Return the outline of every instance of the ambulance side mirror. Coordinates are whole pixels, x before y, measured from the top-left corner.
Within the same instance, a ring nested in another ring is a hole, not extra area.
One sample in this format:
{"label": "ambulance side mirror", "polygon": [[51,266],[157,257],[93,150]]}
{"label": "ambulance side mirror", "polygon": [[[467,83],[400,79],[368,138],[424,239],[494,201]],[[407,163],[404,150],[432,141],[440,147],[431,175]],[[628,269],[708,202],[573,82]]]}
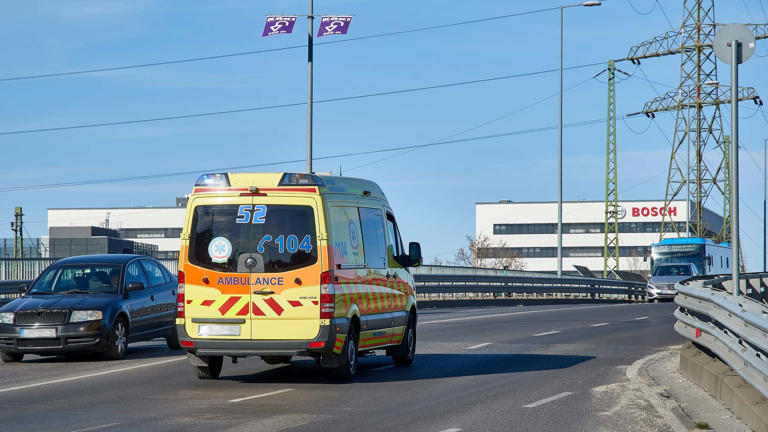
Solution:
{"label": "ambulance side mirror", "polygon": [[409,242],[409,267],[416,267],[421,265],[423,261],[420,244],[417,242]]}

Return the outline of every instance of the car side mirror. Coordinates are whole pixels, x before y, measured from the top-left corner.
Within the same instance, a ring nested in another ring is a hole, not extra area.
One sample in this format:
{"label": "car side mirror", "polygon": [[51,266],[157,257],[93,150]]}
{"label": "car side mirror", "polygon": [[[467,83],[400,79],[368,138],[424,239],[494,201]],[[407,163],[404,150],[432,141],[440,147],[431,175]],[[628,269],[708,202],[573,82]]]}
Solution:
{"label": "car side mirror", "polygon": [[19,286],[19,293],[24,294],[26,293],[29,288],[29,285],[27,284],[23,284]]}
{"label": "car side mirror", "polygon": [[419,242],[409,242],[409,267],[416,267],[421,265],[423,261],[421,249]]}
{"label": "car side mirror", "polygon": [[648,249],[644,249],[643,261],[646,262],[648,261]]}
{"label": "car side mirror", "polygon": [[129,284],[127,288],[127,291],[135,291],[142,290],[145,288],[143,283],[141,282],[133,282]]}

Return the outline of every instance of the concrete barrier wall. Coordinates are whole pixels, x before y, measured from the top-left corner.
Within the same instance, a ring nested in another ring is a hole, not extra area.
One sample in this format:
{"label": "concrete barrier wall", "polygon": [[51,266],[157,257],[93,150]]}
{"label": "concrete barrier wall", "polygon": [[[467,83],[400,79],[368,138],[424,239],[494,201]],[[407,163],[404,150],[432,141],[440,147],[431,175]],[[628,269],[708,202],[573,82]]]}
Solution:
{"label": "concrete barrier wall", "polygon": [[704,348],[688,342],[680,349],[680,373],[708,392],[725,405],[740,419],[751,428],[757,432],[768,432],[768,401],[753,387],[727,365]]}

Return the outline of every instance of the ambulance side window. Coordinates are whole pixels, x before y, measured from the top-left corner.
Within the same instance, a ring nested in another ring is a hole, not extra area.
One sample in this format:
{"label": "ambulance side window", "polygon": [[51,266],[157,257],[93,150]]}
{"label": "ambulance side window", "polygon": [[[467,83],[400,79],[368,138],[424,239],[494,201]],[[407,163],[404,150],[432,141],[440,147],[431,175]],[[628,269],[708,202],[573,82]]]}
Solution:
{"label": "ambulance side window", "polygon": [[361,226],[359,213],[356,207],[337,206],[330,209],[330,226],[334,260],[334,264],[342,264],[361,265],[365,263],[364,250],[361,237]]}
{"label": "ambulance side window", "polygon": [[404,252],[402,241],[400,237],[396,222],[393,215],[387,212],[387,221],[388,241],[387,245],[388,259],[390,260],[389,267],[395,267],[395,262],[402,267],[406,267],[403,262]]}
{"label": "ambulance side window", "polygon": [[386,256],[386,239],[383,220],[383,214],[381,210],[361,207],[359,211],[362,232],[363,248],[365,257],[366,267],[377,269],[382,269],[387,267]]}

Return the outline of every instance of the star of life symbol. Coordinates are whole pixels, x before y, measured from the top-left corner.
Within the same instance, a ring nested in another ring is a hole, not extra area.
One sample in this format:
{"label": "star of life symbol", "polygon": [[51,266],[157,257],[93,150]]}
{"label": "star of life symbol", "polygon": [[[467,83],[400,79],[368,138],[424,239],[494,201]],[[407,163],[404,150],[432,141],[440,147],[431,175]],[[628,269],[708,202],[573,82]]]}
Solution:
{"label": "star of life symbol", "polygon": [[349,231],[350,245],[352,249],[354,255],[358,255],[358,238],[356,226],[354,221],[349,221]]}
{"label": "star of life symbol", "polygon": [[229,240],[223,237],[216,237],[209,243],[208,252],[211,258],[212,262],[217,263],[223,263],[227,261],[230,256],[232,252],[232,246]]}

